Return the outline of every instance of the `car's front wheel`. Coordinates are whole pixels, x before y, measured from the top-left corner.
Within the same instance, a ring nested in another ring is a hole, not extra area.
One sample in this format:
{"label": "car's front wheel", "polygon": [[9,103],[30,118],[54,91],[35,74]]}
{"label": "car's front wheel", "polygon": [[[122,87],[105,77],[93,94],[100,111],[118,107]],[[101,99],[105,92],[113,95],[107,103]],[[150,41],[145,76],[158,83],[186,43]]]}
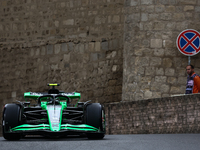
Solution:
{"label": "car's front wheel", "polygon": [[3,137],[8,140],[19,140],[21,136],[21,134],[19,133],[10,133],[10,129],[12,129],[12,128],[17,126],[20,125],[21,121],[21,109],[19,105],[15,104],[6,104],[3,111],[2,128],[3,133]]}
{"label": "car's front wheel", "polygon": [[94,127],[100,130],[98,131],[100,132],[94,133],[87,133],[88,140],[89,139],[103,139],[105,135],[105,113],[104,109],[102,105],[98,103],[92,103],[88,105],[87,104],[85,111],[86,112],[85,117],[86,121],[85,119],[86,124]]}

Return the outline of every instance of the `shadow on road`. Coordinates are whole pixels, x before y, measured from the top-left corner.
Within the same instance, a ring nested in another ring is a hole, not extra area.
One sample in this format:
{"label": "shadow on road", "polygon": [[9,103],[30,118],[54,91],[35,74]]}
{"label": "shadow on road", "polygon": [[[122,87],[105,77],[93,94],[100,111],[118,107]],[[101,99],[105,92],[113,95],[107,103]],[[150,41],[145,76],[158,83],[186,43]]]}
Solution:
{"label": "shadow on road", "polygon": [[[85,141],[83,140],[90,141],[98,141],[99,139],[88,139],[86,136],[69,135],[64,137],[46,137],[38,135],[34,135],[36,136],[28,136],[24,137],[19,140],[13,142],[33,141],[55,141],[53,142],[58,141]],[[9,141],[5,139],[2,137],[0,137],[0,142],[12,142],[14,141]],[[102,140],[107,140],[105,135],[104,139],[100,139],[102,142]]]}

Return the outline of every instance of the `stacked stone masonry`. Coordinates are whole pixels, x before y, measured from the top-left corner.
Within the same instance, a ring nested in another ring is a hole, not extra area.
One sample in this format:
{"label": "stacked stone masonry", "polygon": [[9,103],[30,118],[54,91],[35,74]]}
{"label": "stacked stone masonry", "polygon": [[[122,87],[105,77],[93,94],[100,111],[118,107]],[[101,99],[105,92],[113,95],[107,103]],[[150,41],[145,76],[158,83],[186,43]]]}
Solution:
{"label": "stacked stone masonry", "polygon": [[[200,31],[200,0],[102,0],[100,1],[92,0],[3,0],[0,3],[0,59],[1,63],[0,67],[1,71],[0,77],[0,112],[5,104],[17,100],[23,100],[23,93],[28,91],[43,92],[48,91],[47,83],[54,82],[61,83],[60,89],[63,91],[72,92],[74,91],[82,93],[81,101],[93,100],[92,102],[108,103],[124,101],[135,101],[153,98],[160,98],[178,94],[183,94],[185,89],[186,77],[185,68],[188,62],[188,58],[180,53],[176,47],[176,39],[181,31],[190,28]],[[199,54],[191,57],[191,62],[195,67],[195,71],[200,74]]]}
{"label": "stacked stone masonry", "polygon": [[107,122],[107,134],[157,134],[180,133],[200,133],[200,93],[195,95],[191,95],[170,97],[153,99],[149,99],[141,101],[131,101],[115,103],[106,104],[105,106]]}
{"label": "stacked stone masonry", "polygon": [[[0,92],[1,96],[0,101],[1,106],[7,102],[15,99],[22,100],[23,93],[26,91],[43,91],[47,90],[46,84],[50,82],[56,82],[61,83],[61,90],[69,92],[77,91],[82,93],[82,100],[86,100],[91,99],[103,103],[110,101],[120,101],[122,92],[122,71],[123,63],[122,59],[123,49],[123,27],[124,29],[123,1],[114,2],[110,1],[97,2],[93,0],[46,0],[42,1],[36,0],[24,0],[6,1],[0,1],[1,8],[0,11],[0,51],[1,63],[0,68],[2,71]],[[12,95],[13,91],[16,94]]]}
{"label": "stacked stone masonry", "polygon": [[[115,1],[73,0],[8,0],[2,0],[0,3],[0,58],[1,62],[0,69],[1,69],[0,80],[1,84],[0,89],[0,113],[5,104],[18,100],[23,101],[23,93],[29,91],[40,92],[44,92],[48,90],[47,83],[59,83],[62,85],[58,88],[62,91],[71,92],[75,91],[82,93],[81,101],[93,100],[91,101],[103,103],[110,102],[116,102],[121,100],[122,90],[122,79],[123,63],[122,59],[123,53],[124,9],[123,0],[114,2]],[[2,115],[0,115],[1,120]]]}
{"label": "stacked stone masonry", "polygon": [[[139,100],[153,98],[167,97],[172,95],[185,93],[186,77],[185,67],[188,65],[188,57],[180,53],[176,46],[176,39],[180,32],[187,29],[194,29],[200,32],[200,1],[198,0],[129,0],[125,0],[125,20],[124,43],[123,62],[123,100],[127,101],[132,100]],[[199,62],[200,55],[198,54],[191,57],[191,63],[195,66],[195,70],[199,75],[200,71],[200,60]]]}

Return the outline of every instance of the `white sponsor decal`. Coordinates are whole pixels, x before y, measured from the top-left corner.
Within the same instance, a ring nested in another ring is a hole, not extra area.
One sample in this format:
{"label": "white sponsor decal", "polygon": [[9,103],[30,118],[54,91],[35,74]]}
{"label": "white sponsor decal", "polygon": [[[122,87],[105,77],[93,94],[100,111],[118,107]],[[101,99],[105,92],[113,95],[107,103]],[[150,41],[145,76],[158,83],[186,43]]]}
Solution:
{"label": "white sponsor decal", "polygon": [[74,93],[61,93],[61,95],[66,96],[74,96]]}
{"label": "white sponsor decal", "polygon": [[39,96],[43,96],[43,94],[39,93],[31,92],[31,95]]}

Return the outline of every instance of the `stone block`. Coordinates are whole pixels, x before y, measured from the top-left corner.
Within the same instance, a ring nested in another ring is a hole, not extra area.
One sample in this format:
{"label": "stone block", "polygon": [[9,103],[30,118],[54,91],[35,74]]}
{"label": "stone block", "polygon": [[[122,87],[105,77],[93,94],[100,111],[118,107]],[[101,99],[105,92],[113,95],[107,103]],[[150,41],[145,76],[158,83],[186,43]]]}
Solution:
{"label": "stone block", "polygon": [[109,50],[112,50],[119,49],[119,40],[117,39],[112,39],[114,40],[109,41]]}
{"label": "stone block", "polygon": [[15,91],[11,93],[11,97],[14,98],[16,98],[16,91]]}
{"label": "stone block", "polygon": [[96,25],[100,25],[102,21],[100,16],[96,16],[98,17],[95,17],[95,23]]}
{"label": "stone block", "polygon": [[103,53],[91,53],[90,56],[90,60],[93,61],[101,60],[101,59],[105,58],[105,54]]}
{"label": "stone block", "polygon": [[68,54],[64,54],[64,59],[63,57],[64,62],[70,62],[70,53]]}
{"label": "stone block", "polygon": [[169,58],[164,58],[163,61],[163,65],[162,66],[166,68],[168,68],[172,67],[172,60]]}
{"label": "stone block", "polygon": [[81,33],[77,36],[83,38],[87,37],[87,33]]}
{"label": "stone block", "polygon": [[161,90],[161,88],[160,88],[162,84],[161,82],[152,82],[151,85],[151,91],[156,92],[160,92]]}
{"label": "stone block", "polygon": [[4,29],[4,27],[1,23],[0,25],[0,30],[3,31]]}
{"label": "stone block", "polygon": [[47,54],[53,54],[53,45],[48,45],[46,46]]}
{"label": "stone block", "polygon": [[155,69],[156,71],[155,67],[146,67],[145,72],[146,77],[147,76],[151,75],[149,76],[154,76],[155,74]]}
{"label": "stone block", "polygon": [[152,13],[148,15],[150,21],[151,20],[154,21],[152,20],[157,20],[159,18],[159,14]]}
{"label": "stone block", "polygon": [[130,6],[137,6],[139,4],[139,0],[131,0],[130,2]]}
{"label": "stone block", "polygon": [[156,68],[156,75],[162,75],[160,76],[164,75],[164,69],[162,68]]}
{"label": "stone block", "polygon": [[153,25],[153,30],[164,30],[165,28],[165,23],[163,22],[154,22]]}
{"label": "stone block", "polygon": [[[200,6],[196,6],[195,8],[195,12],[200,12]],[[190,9],[192,8],[187,8]]]}
{"label": "stone block", "polygon": [[161,93],[168,93],[170,89],[170,86],[166,84],[162,84],[161,87]]}
{"label": "stone block", "polygon": [[164,52],[165,54],[165,56],[177,56],[178,52],[179,51],[173,48],[166,48]]}
{"label": "stone block", "polygon": [[198,2],[195,0],[179,0],[178,4],[181,5],[189,4],[194,5]]}
{"label": "stone block", "polygon": [[49,60],[49,64],[56,63],[60,62],[60,61],[62,58],[58,55],[54,55],[54,57],[50,57]]}
{"label": "stone block", "polygon": [[173,15],[173,19],[177,21],[181,21],[185,20],[185,16],[184,13],[174,13]]}
{"label": "stone block", "polygon": [[36,56],[40,55],[40,49],[38,48],[34,51],[36,51],[35,54]]}
{"label": "stone block", "polygon": [[[163,47],[170,48],[176,47],[176,42],[172,40],[163,40]],[[168,36],[169,36],[169,35],[168,34]]]}
{"label": "stone block", "polygon": [[101,47],[100,42],[95,42],[95,46],[94,47],[96,52],[97,50],[97,52],[101,50]]}
{"label": "stone block", "polygon": [[165,8],[165,12],[173,12],[171,13],[175,12],[176,9],[175,6],[166,6]]}
{"label": "stone block", "polygon": [[149,16],[151,12],[152,14],[154,11],[155,6],[153,5],[148,5],[150,6],[146,5],[148,6],[143,6],[141,9],[142,12],[145,12],[149,14]]}
{"label": "stone block", "polygon": [[61,8],[64,8],[66,6],[65,2],[61,2],[60,5]]}
{"label": "stone block", "polygon": [[78,50],[80,54],[84,54],[85,52],[85,45],[83,44],[79,44],[78,49]]}
{"label": "stone block", "polygon": [[135,64],[137,66],[149,66],[149,57],[136,57]]}
{"label": "stone block", "polygon": [[171,86],[170,93],[175,94],[184,94],[182,93],[181,92],[180,87],[178,86]]}
{"label": "stone block", "polygon": [[54,21],[54,23],[55,27],[59,27],[59,21],[55,20],[57,21]]}
{"label": "stone block", "polygon": [[155,82],[161,83],[165,83],[167,79],[167,77],[165,76],[155,76]]}
{"label": "stone block", "polygon": [[35,49],[32,48],[30,52],[30,56],[33,57],[35,54]]}
{"label": "stone block", "polygon": [[[186,19],[191,19],[193,17],[193,13],[191,12],[186,12],[185,15]],[[193,28],[195,27],[191,27],[189,28]]]}
{"label": "stone block", "polygon": [[118,15],[114,15],[112,21],[114,23],[119,23],[120,21],[120,16]]}
{"label": "stone block", "polygon": [[167,4],[176,5],[178,2],[175,0],[169,0],[169,3]]}
{"label": "stone block", "polygon": [[162,39],[151,39],[151,42],[150,47],[153,48],[162,48]]}
{"label": "stone block", "polygon": [[67,52],[68,50],[67,43],[62,43],[61,45],[61,49],[63,52]]}
{"label": "stone block", "polygon": [[144,96],[145,100],[147,97],[148,99],[152,98],[152,92],[147,90],[147,91],[144,92]]}
{"label": "stone block", "polygon": [[168,97],[170,97],[170,95],[168,94],[162,94],[162,96],[163,98]]}
{"label": "stone block", "polygon": [[116,72],[118,68],[118,66],[117,65],[113,65],[112,68],[112,72]]}
{"label": "stone block", "polygon": [[73,42],[69,42],[68,44],[67,42],[68,48],[69,51],[73,51],[74,49],[74,43]]}
{"label": "stone block", "polygon": [[106,54],[106,58],[109,59],[116,57],[117,53],[116,51],[111,51],[113,52],[110,52]]}
{"label": "stone block", "polygon": [[57,70],[58,68],[58,64],[52,64],[51,66],[50,64],[50,68],[53,70]]}
{"label": "stone block", "polygon": [[54,47],[54,53],[56,54],[60,53],[61,48],[61,44],[55,44]]}
{"label": "stone block", "polygon": [[138,56],[142,56],[143,54],[143,49],[137,48],[135,48],[134,53],[134,55]]}
{"label": "stone block", "polygon": [[106,41],[107,42],[102,42],[101,45],[101,49],[104,50],[108,50],[108,42]]}
{"label": "stone block", "polygon": [[125,21],[126,19],[126,23],[138,23],[141,19],[140,14],[139,13],[135,13],[133,14],[127,15]]}
{"label": "stone block", "polygon": [[[194,6],[188,5],[186,6],[184,6],[184,11],[189,11],[194,10]],[[196,10],[197,6],[196,8],[195,6],[195,12]]]}
{"label": "stone block", "polygon": [[150,66],[160,66],[162,62],[162,58],[158,57],[151,57],[150,60]]}
{"label": "stone block", "polygon": [[141,0],[141,5],[149,5],[153,4],[153,0]]}
{"label": "stone block", "polygon": [[167,82],[173,85],[175,85],[177,82],[177,78],[175,77],[168,77]]}
{"label": "stone block", "polygon": [[166,29],[170,30],[174,30],[176,27],[176,23],[174,22],[167,22],[166,25]]}
{"label": "stone block", "polygon": [[142,13],[141,16],[141,21],[148,21],[148,13]]}
{"label": "stone block", "polygon": [[165,6],[163,5],[156,5],[155,7],[155,11],[156,13],[160,13],[165,11]]}
{"label": "stone block", "polygon": [[168,76],[174,76],[175,73],[175,69],[173,68],[166,68],[165,71],[165,75]]}
{"label": "stone block", "polygon": [[186,85],[187,81],[187,78],[185,77],[178,77],[178,82],[177,83],[182,85]]}
{"label": "stone block", "polygon": [[91,52],[95,51],[95,42],[90,42],[88,45],[88,50]]}
{"label": "stone block", "polygon": [[136,101],[144,99],[144,94],[142,93],[136,93],[135,95],[135,99],[134,100]]}
{"label": "stone block", "polygon": [[74,19],[68,19],[63,21],[63,25],[74,25]]}
{"label": "stone block", "polygon": [[154,56],[164,56],[164,49],[154,49]]}
{"label": "stone block", "polygon": [[160,19],[166,21],[173,19],[172,18],[172,13],[161,13],[160,15]]}
{"label": "stone block", "polygon": [[46,50],[45,46],[42,46],[41,49],[41,55],[45,55],[46,54]]}

